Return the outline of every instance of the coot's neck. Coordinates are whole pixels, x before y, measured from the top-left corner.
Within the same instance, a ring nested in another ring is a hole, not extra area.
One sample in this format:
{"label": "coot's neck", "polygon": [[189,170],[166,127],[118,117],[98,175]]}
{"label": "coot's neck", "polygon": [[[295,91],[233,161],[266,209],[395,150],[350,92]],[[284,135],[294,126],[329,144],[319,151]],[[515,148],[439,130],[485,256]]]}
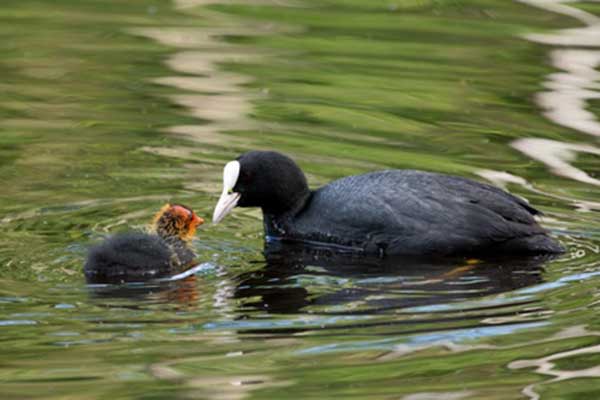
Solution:
{"label": "coot's neck", "polygon": [[300,193],[288,206],[280,210],[275,210],[262,207],[263,219],[266,236],[279,237],[294,235],[293,234],[294,229],[293,222],[294,217],[300,213],[308,204],[312,196],[312,192],[307,188],[305,192]]}

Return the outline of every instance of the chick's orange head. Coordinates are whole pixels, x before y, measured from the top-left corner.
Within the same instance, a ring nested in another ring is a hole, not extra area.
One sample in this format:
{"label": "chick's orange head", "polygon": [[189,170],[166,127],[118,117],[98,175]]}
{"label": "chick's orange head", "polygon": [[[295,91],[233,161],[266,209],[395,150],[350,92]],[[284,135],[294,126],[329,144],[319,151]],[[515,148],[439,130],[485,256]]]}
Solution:
{"label": "chick's orange head", "polygon": [[154,228],[158,231],[167,231],[166,233],[174,234],[185,240],[190,240],[194,235],[198,226],[204,223],[204,220],[196,215],[190,208],[179,204],[174,204],[166,203],[156,215],[154,219]]}

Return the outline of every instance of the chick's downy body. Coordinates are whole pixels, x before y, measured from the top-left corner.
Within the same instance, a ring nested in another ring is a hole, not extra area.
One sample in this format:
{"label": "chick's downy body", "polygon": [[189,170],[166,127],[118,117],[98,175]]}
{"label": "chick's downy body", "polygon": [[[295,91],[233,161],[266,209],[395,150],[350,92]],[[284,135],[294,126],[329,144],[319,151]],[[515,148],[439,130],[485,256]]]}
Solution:
{"label": "chick's downy body", "polygon": [[180,271],[191,264],[195,258],[195,254],[191,248],[189,243],[195,233],[197,226],[204,222],[193,211],[184,206],[167,204],[156,215],[150,233],[140,232],[130,232],[115,235],[89,250],[84,270],[87,281],[91,283],[110,283],[144,281],[150,279],[163,277]]}

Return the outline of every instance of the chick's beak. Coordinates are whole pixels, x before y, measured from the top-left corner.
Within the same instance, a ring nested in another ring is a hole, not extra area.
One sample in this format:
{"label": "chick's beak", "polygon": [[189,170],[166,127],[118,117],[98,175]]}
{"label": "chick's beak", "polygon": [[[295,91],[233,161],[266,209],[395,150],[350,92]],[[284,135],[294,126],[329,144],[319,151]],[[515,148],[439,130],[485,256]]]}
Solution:
{"label": "chick's beak", "polygon": [[201,225],[205,222],[204,219],[198,216],[194,213],[192,215],[192,225],[195,227]]}
{"label": "chick's beak", "polygon": [[213,215],[213,223],[216,224],[220,222],[226,215],[230,213],[232,209],[236,206],[240,198],[240,193],[234,192],[229,192],[224,190],[215,208]]}

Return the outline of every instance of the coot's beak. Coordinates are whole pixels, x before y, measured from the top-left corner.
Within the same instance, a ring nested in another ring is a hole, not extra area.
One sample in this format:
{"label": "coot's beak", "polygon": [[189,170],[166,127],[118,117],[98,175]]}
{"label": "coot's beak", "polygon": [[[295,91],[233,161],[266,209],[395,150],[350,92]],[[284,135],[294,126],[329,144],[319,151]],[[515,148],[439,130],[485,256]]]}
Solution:
{"label": "coot's beak", "polygon": [[232,209],[236,206],[240,198],[240,193],[233,192],[229,193],[228,191],[224,190],[215,208],[213,215],[213,223],[216,224],[220,222],[226,215],[230,213]]}
{"label": "coot's beak", "polygon": [[240,163],[237,161],[232,161],[225,165],[223,173],[223,191],[213,213],[213,223],[216,224],[220,222],[237,204],[240,198],[240,193],[234,192],[233,189],[235,186],[239,176],[240,170]]}

